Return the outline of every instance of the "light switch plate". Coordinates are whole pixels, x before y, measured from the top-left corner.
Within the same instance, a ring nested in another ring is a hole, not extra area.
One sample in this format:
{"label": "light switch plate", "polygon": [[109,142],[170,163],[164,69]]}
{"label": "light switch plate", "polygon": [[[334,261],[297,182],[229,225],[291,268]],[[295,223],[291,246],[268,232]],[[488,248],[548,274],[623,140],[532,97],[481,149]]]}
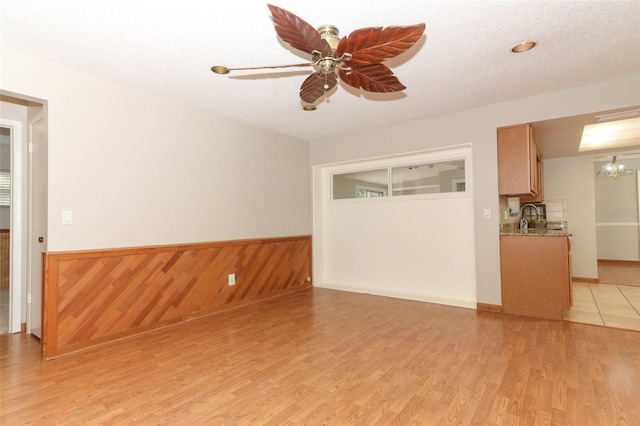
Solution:
{"label": "light switch plate", "polygon": [[491,217],[491,209],[484,209],[484,219],[490,219]]}
{"label": "light switch plate", "polygon": [[62,224],[65,225],[69,225],[73,223],[72,211],[67,210],[63,210],[65,211],[62,211]]}

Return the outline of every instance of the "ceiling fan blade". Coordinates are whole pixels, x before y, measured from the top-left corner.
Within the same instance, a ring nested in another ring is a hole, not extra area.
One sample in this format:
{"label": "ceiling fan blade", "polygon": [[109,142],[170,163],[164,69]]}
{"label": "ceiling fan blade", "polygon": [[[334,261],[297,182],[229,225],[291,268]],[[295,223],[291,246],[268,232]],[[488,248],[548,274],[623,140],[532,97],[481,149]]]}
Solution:
{"label": "ceiling fan blade", "polygon": [[308,67],[314,65],[311,63],[301,63],[299,64],[278,65],[268,66],[250,67],[228,68],[224,66],[218,65],[211,67],[212,71],[217,74],[226,74],[232,71],[250,70],[273,69],[281,68],[302,67]]}
{"label": "ceiling fan blade", "polygon": [[406,88],[397,78],[387,66],[381,63],[374,63],[369,65],[359,66],[352,66],[350,74],[340,69],[339,74],[341,80],[352,87],[361,88],[366,91],[373,92],[395,92],[403,90]]}
{"label": "ceiling fan blade", "polygon": [[337,77],[335,73],[326,74],[326,75],[318,71],[310,75],[302,84],[300,90],[300,98],[305,102],[311,104],[324,95],[328,91],[337,85]]}
{"label": "ceiling fan blade", "polygon": [[338,58],[345,53],[350,53],[352,56],[348,63],[350,65],[364,65],[381,62],[386,59],[394,57],[404,52],[414,45],[420,38],[424,32],[425,28],[425,23],[408,26],[392,26],[384,28],[380,27],[376,27],[364,28],[353,31],[349,36],[343,38],[338,45],[336,54]]}
{"label": "ceiling fan blade", "polygon": [[323,39],[315,28],[294,14],[276,6],[271,5],[267,5],[271,11],[276,31],[281,39],[293,47],[310,55],[314,50],[321,52],[322,56],[327,56],[331,55],[331,48],[326,40]]}

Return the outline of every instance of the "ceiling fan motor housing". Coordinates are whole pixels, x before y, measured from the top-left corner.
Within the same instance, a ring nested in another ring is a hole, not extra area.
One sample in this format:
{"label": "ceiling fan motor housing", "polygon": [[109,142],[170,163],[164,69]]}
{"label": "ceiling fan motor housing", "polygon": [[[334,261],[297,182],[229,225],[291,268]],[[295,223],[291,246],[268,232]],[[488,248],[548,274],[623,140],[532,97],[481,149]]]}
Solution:
{"label": "ceiling fan motor housing", "polygon": [[316,29],[323,40],[324,39],[328,43],[331,48],[332,56],[322,57],[318,51],[318,58],[314,61],[323,75],[327,75],[333,73],[338,65],[338,60],[335,56],[336,49],[340,41],[338,27],[331,25],[322,25]]}
{"label": "ceiling fan motor housing", "polygon": [[333,51],[335,51],[340,41],[339,35],[339,31],[337,27],[332,25],[322,25],[316,29],[323,39],[327,41]]}

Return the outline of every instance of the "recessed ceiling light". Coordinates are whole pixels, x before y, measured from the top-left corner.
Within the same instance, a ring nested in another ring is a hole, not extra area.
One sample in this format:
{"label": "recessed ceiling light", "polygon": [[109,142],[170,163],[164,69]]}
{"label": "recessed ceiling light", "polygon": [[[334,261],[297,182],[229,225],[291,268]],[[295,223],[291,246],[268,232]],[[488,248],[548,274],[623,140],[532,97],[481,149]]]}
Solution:
{"label": "recessed ceiling light", "polygon": [[520,53],[525,52],[532,49],[532,48],[536,46],[536,42],[531,41],[527,41],[519,44],[515,46],[510,50],[515,53]]}

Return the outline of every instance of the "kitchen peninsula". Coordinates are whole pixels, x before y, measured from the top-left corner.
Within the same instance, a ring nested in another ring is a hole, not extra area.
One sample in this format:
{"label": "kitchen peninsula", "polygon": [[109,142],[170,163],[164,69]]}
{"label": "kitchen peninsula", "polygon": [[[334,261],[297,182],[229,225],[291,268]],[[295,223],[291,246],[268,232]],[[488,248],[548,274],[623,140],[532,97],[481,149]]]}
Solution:
{"label": "kitchen peninsula", "polygon": [[[504,313],[547,319],[562,320],[562,310],[569,310],[572,304],[570,236],[567,231],[564,211],[554,221],[560,220],[552,226],[546,215],[541,215],[545,208],[541,203],[544,199],[544,179],[542,157],[530,123],[497,128],[497,142],[499,190],[502,205],[501,210],[500,245],[502,307]],[[527,217],[525,208],[533,209],[536,215]]]}
{"label": "kitchen peninsula", "polygon": [[514,229],[505,229],[500,232],[500,250],[503,312],[506,313],[546,319],[562,320],[562,310],[569,310],[572,304],[570,236],[566,229],[559,230],[536,228],[522,231],[514,227]]}

